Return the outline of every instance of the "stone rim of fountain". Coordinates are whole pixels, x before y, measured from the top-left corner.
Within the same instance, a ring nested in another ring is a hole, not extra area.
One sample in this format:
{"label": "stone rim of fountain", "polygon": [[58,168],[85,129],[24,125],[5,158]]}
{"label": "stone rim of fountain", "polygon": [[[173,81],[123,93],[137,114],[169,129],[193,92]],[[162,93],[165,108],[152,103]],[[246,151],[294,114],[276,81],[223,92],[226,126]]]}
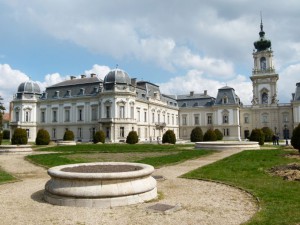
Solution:
{"label": "stone rim of fountain", "polygon": [[231,149],[242,150],[259,150],[260,148],[259,144],[258,142],[250,141],[213,141],[209,142],[196,142],[195,144],[195,148],[197,149],[216,150],[227,150]]}

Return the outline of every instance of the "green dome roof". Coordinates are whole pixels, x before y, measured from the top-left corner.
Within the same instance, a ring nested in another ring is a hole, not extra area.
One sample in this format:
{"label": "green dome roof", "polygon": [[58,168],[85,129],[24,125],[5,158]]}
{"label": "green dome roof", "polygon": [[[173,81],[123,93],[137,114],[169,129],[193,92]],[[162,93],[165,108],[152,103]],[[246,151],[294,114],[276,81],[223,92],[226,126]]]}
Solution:
{"label": "green dome roof", "polygon": [[268,49],[271,48],[271,41],[266,39],[265,38],[265,32],[263,30],[263,26],[262,21],[260,27],[261,29],[259,33],[260,38],[259,39],[258,41],[254,42],[254,46],[257,51],[263,51]]}

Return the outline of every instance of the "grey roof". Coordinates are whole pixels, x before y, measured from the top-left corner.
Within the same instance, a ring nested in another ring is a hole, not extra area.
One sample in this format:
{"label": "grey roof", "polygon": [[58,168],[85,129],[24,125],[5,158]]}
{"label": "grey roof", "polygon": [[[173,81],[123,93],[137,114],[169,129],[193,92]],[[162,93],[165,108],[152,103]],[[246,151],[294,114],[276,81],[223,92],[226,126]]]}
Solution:
{"label": "grey roof", "polygon": [[[233,104],[237,104],[237,105],[241,104],[240,101],[239,97],[236,95],[235,91],[232,87],[226,86],[219,89],[218,90],[217,99],[216,97],[215,105]],[[224,102],[224,100],[226,97],[226,102]]]}
{"label": "grey roof", "polygon": [[28,81],[21,83],[18,88],[18,93],[35,93],[40,94],[41,92],[39,85],[36,82],[32,81]]}
{"label": "grey roof", "polygon": [[294,101],[300,101],[300,82],[298,83],[296,83],[296,89],[295,94],[293,100]]}
{"label": "grey roof", "polygon": [[215,98],[208,95],[206,94],[208,93],[198,93],[198,94],[191,91],[189,95],[178,95],[177,98],[178,106],[181,107],[189,107],[187,108],[196,107],[208,107],[213,105],[215,100]]}
{"label": "grey roof", "polygon": [[95,77],[76,78],[68,80],[63,81],[61,82],[48,87],[46,88],[62,87],[75,85],[88,84],[101,82],[102,80],[95,76]]}
{"label": "grey roof", "polygon": [[128,74],[124,71],[120,69],[114,69],[107,74],[104,79],[104,85],[107,84],[115,83],[120,84],[131,84],[131,80]]}

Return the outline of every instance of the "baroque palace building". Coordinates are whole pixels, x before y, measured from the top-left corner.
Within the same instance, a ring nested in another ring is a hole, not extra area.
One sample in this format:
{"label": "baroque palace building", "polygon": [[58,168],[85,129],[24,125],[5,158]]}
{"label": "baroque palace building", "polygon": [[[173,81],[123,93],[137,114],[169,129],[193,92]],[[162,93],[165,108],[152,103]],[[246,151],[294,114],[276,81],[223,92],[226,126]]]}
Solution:
{"label": "baroque palace building", "polygon": [[169,129],[173,130],[177,138],[189,140],[192,129],[197,126],[201,127],[204,132],[209,129],[219,129],[223,134],[225,140],[237,140],[246,139],[254,128],[269,127],[282,138],[290,138],[291,130],[300,123],[300,83],[297,83],[290,103],[280,104],[277,97],[277,84],[279,77],[273,64],[273,52],[271,48],[271,41],[266,39],[261,22],[259,38],[254,44],[253,58],[254,62],[251,78],[253,89],[253,95],[252,104],[248,106],[244,105],[236,94],[234,88],[227,86],[218,89],[217,97],[209,96],[207,90],[200,94],[192,92],[185,95],[168,95],[162,94],[158,86],[150,82],[138,81],[134,78],[130,78],[126,72],[117,68],[109,72],[102,81],[96,74],[91,74],[89,78],[82,74],[80,79],[72,76],[67,80],[48,87],[42,93],[38,84],[32,81],[25,82],[20,84],[12,102],[10,114],[11,118],[10,125],[11,133],[18,127],[22,128],[27,130],[29,141],[35,141],[37,131],[42,128],[48,131],[52,140],[62,140],[65,130],[72,130],[77,141],[91,141],[94,133],[99,130],[104,130],[108,142],[124,142],[131,129],[137,131],[140,141],[149,142],[160,139],[165,131]]}

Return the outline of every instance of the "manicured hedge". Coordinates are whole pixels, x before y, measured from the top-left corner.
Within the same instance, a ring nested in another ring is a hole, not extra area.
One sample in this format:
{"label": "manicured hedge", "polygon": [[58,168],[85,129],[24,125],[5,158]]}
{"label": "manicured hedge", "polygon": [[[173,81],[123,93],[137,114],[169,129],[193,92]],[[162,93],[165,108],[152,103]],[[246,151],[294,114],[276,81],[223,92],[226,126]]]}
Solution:
{"label": "manicured hedge", "polygon": [[199,127],[195,127],[192,131],[190,137],[191,142],[199,142],[203,141],[203,133],[201,128]]}
{"label": "manicured hedge", "polygon": [[37,135],[35,143],[36,141],[36,145],[48,145],[50,142],[50,136],[47,130],[41,129],[39,129]]}
{"label": "manicured hedge", "polygon": [[136,131],[130,131],[126,139],[126,143],[130,144],[134,144],[138,143],[138,136]]}
{"label": "manicured hedge", "polygon": [[14,145],[20,145],[27,144],[28,142],[27,133],[25,129],[17,128],[16,128],[12,137],[11,142]]}
{"label": "manicured hedge", "polygon": [[93,143],[96,143],[94,144],[101,142],[101,143],[105,143],[105,133],[102,131],[98,131],[94,134],[93,139]]}
{"label": "manicured hedge", "polygon": [[176,142],[176,138],[175,134],[173,130],[167,130],[164,134],[162,139],[162,143],[166,143],[175,144]]}

